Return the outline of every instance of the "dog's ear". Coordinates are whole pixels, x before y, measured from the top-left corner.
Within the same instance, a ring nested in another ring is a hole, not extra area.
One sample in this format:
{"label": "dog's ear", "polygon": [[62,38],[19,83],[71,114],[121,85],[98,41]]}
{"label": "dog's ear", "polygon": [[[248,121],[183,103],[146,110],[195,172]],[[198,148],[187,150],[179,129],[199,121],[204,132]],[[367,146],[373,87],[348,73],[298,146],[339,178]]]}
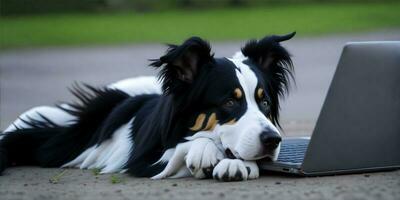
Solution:
{"label": "dog's ear", "polygon": [[159,77],[163,82],[163,88],[164,92],[170,92],[179,86],[192,83],[194,80],[201,67],[212,60],[213,56],[211,53],[211,48],[208,42],[198,37],[192,37],[188,39],[181,45],[168,45],[169,47],[165,55],[164,55],[158,59],[153,59],[150,65],[154,67],[162,67]]}
{"label": "dog's ear", "polygon": [[274,35],[265,37],[260,40],[251,40],[247,42],[245,46],[241,50],[243,55],[247,57],[264,73],[266,80],[266,85],[272,102],[271,109],[271,118],[273,123],[279,126],[279,98],[285,95],[288,91],[290,78],[293,78],[292,71],[293,73],[293,67],[290,55],[286,49],[280,45],[280,41],[281,42],[291,39],[295,34],[295,32],[289,34],[281,36]]}

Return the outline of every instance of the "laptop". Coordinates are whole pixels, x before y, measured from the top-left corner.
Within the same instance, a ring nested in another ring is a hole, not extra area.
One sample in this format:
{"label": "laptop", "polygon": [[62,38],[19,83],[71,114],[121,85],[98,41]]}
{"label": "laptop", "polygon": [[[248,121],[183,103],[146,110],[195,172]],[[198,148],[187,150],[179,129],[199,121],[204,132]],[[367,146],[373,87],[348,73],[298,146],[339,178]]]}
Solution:
{"label": "laptop", "polygon": [[299,138],[286,138],[282,140],[280,153],[276,162],[264,161],[259,162],[261,169],[276,171],[306,176],[334,175],[339,174],[356,173],[400,169],[400,41],[398,42],[355,42],[346,44],[343,51],[311,138],[307,137]]}

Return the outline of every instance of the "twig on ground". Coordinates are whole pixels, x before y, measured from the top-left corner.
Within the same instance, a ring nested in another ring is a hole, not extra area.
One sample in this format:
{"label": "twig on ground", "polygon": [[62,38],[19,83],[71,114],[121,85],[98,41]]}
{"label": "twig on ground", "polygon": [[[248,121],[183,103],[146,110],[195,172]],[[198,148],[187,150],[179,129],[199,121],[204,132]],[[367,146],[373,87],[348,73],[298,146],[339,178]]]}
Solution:
{"label": "twig on ground", "polygon": [[49,182],[53,184],[57,184],[64,175],[66,174],[67,170],[63,170],[63,171],[55,175],[49,179]]}

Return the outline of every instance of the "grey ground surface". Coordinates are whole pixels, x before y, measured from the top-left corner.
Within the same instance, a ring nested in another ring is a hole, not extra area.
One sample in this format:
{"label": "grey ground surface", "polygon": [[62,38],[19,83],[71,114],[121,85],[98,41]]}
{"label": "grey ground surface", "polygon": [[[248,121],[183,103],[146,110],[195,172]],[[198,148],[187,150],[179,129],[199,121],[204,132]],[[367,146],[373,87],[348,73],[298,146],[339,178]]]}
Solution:
{"label": "grey ground surface", "polygon": [[75,170],[69,170],[55,185],[47,180],[63,170],[58,169],[14,168],[6,172],[5,176],[0,177],[0,199],[30,199],[45,200],[60,199],[83,200],[111,199],[124,200],[162,200],[166,199],[171,200],[205,199],[210,200],[219,199],[236,200],[250,199],[263,200],[278,199],[297,200],[332,199],[351,200],[374,199],[378,200],[389,199],[398,200],[400,196],[400,171],[381,173],[360,174],[341,176],[333,176],[314,178],[305,178],[289,177],[267,174],[255,181],[239,182],[217,182],[213,180],[195,180],[191,178],[155,181],[144,178],[134,178],[119,174],[120,183],[112,184],[110,175],[95,176],[91,171]]}
{"label": "grey ground surface", "polygon": [[[110,184],[111,175],[94,176],[91,171],[67,170],[57,184],[49,183],[49,179],[63,170],[57,169],[42,169],[30,167],[8,169],[0,179],[0,199],[144,199],[198,199],[202,198],[213,199],[388,199],[400,199],[400,171],[353,175],[311,178],[298,178],[272,174],[268,174],[257,180],[237,183],[219,183],[212,180],[200,180],[188,179],[153,181],[118,175],[122,179],[122,183]],[[96,85],[104,85],[125,78],[141,75],[155,75],[155,71],[147,66],[149,58],[156,58],[166,49],[160,45],[138,45],[136,46],[102,47],[81,47],[9,50],[0,52],[0,130],[5,128],[24,110],[40,105],[51,105],[60,100],[64,101],[73,99],[66,89],[74,81],[81,81]],[[388,30],[368,33],[350,34],[309,38],[295,38],[284,44],[292,54],[296,71],[296,85],[282,107],[282,119],[286,136],[310,135],[317,118],[343,46],[349,41],[386,40],[400,40],[400,30]],[[243,43],[237,42],[214,43],[213,47],[217,56],[229,56],[238,50]]]}

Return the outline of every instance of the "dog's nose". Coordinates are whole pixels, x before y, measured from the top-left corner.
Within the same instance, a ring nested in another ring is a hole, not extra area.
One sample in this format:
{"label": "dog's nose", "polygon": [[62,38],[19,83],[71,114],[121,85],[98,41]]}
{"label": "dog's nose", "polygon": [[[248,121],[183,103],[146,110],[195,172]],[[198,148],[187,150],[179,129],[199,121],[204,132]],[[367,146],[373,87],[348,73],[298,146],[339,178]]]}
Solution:
{"label": "dog's nose", "polygon": [[273,150],[277,148],[282,139],[281,138],[278,133],[277,133],[273,131],[265,131],[260,134],[260,138],[261,142],[267,150]]}

